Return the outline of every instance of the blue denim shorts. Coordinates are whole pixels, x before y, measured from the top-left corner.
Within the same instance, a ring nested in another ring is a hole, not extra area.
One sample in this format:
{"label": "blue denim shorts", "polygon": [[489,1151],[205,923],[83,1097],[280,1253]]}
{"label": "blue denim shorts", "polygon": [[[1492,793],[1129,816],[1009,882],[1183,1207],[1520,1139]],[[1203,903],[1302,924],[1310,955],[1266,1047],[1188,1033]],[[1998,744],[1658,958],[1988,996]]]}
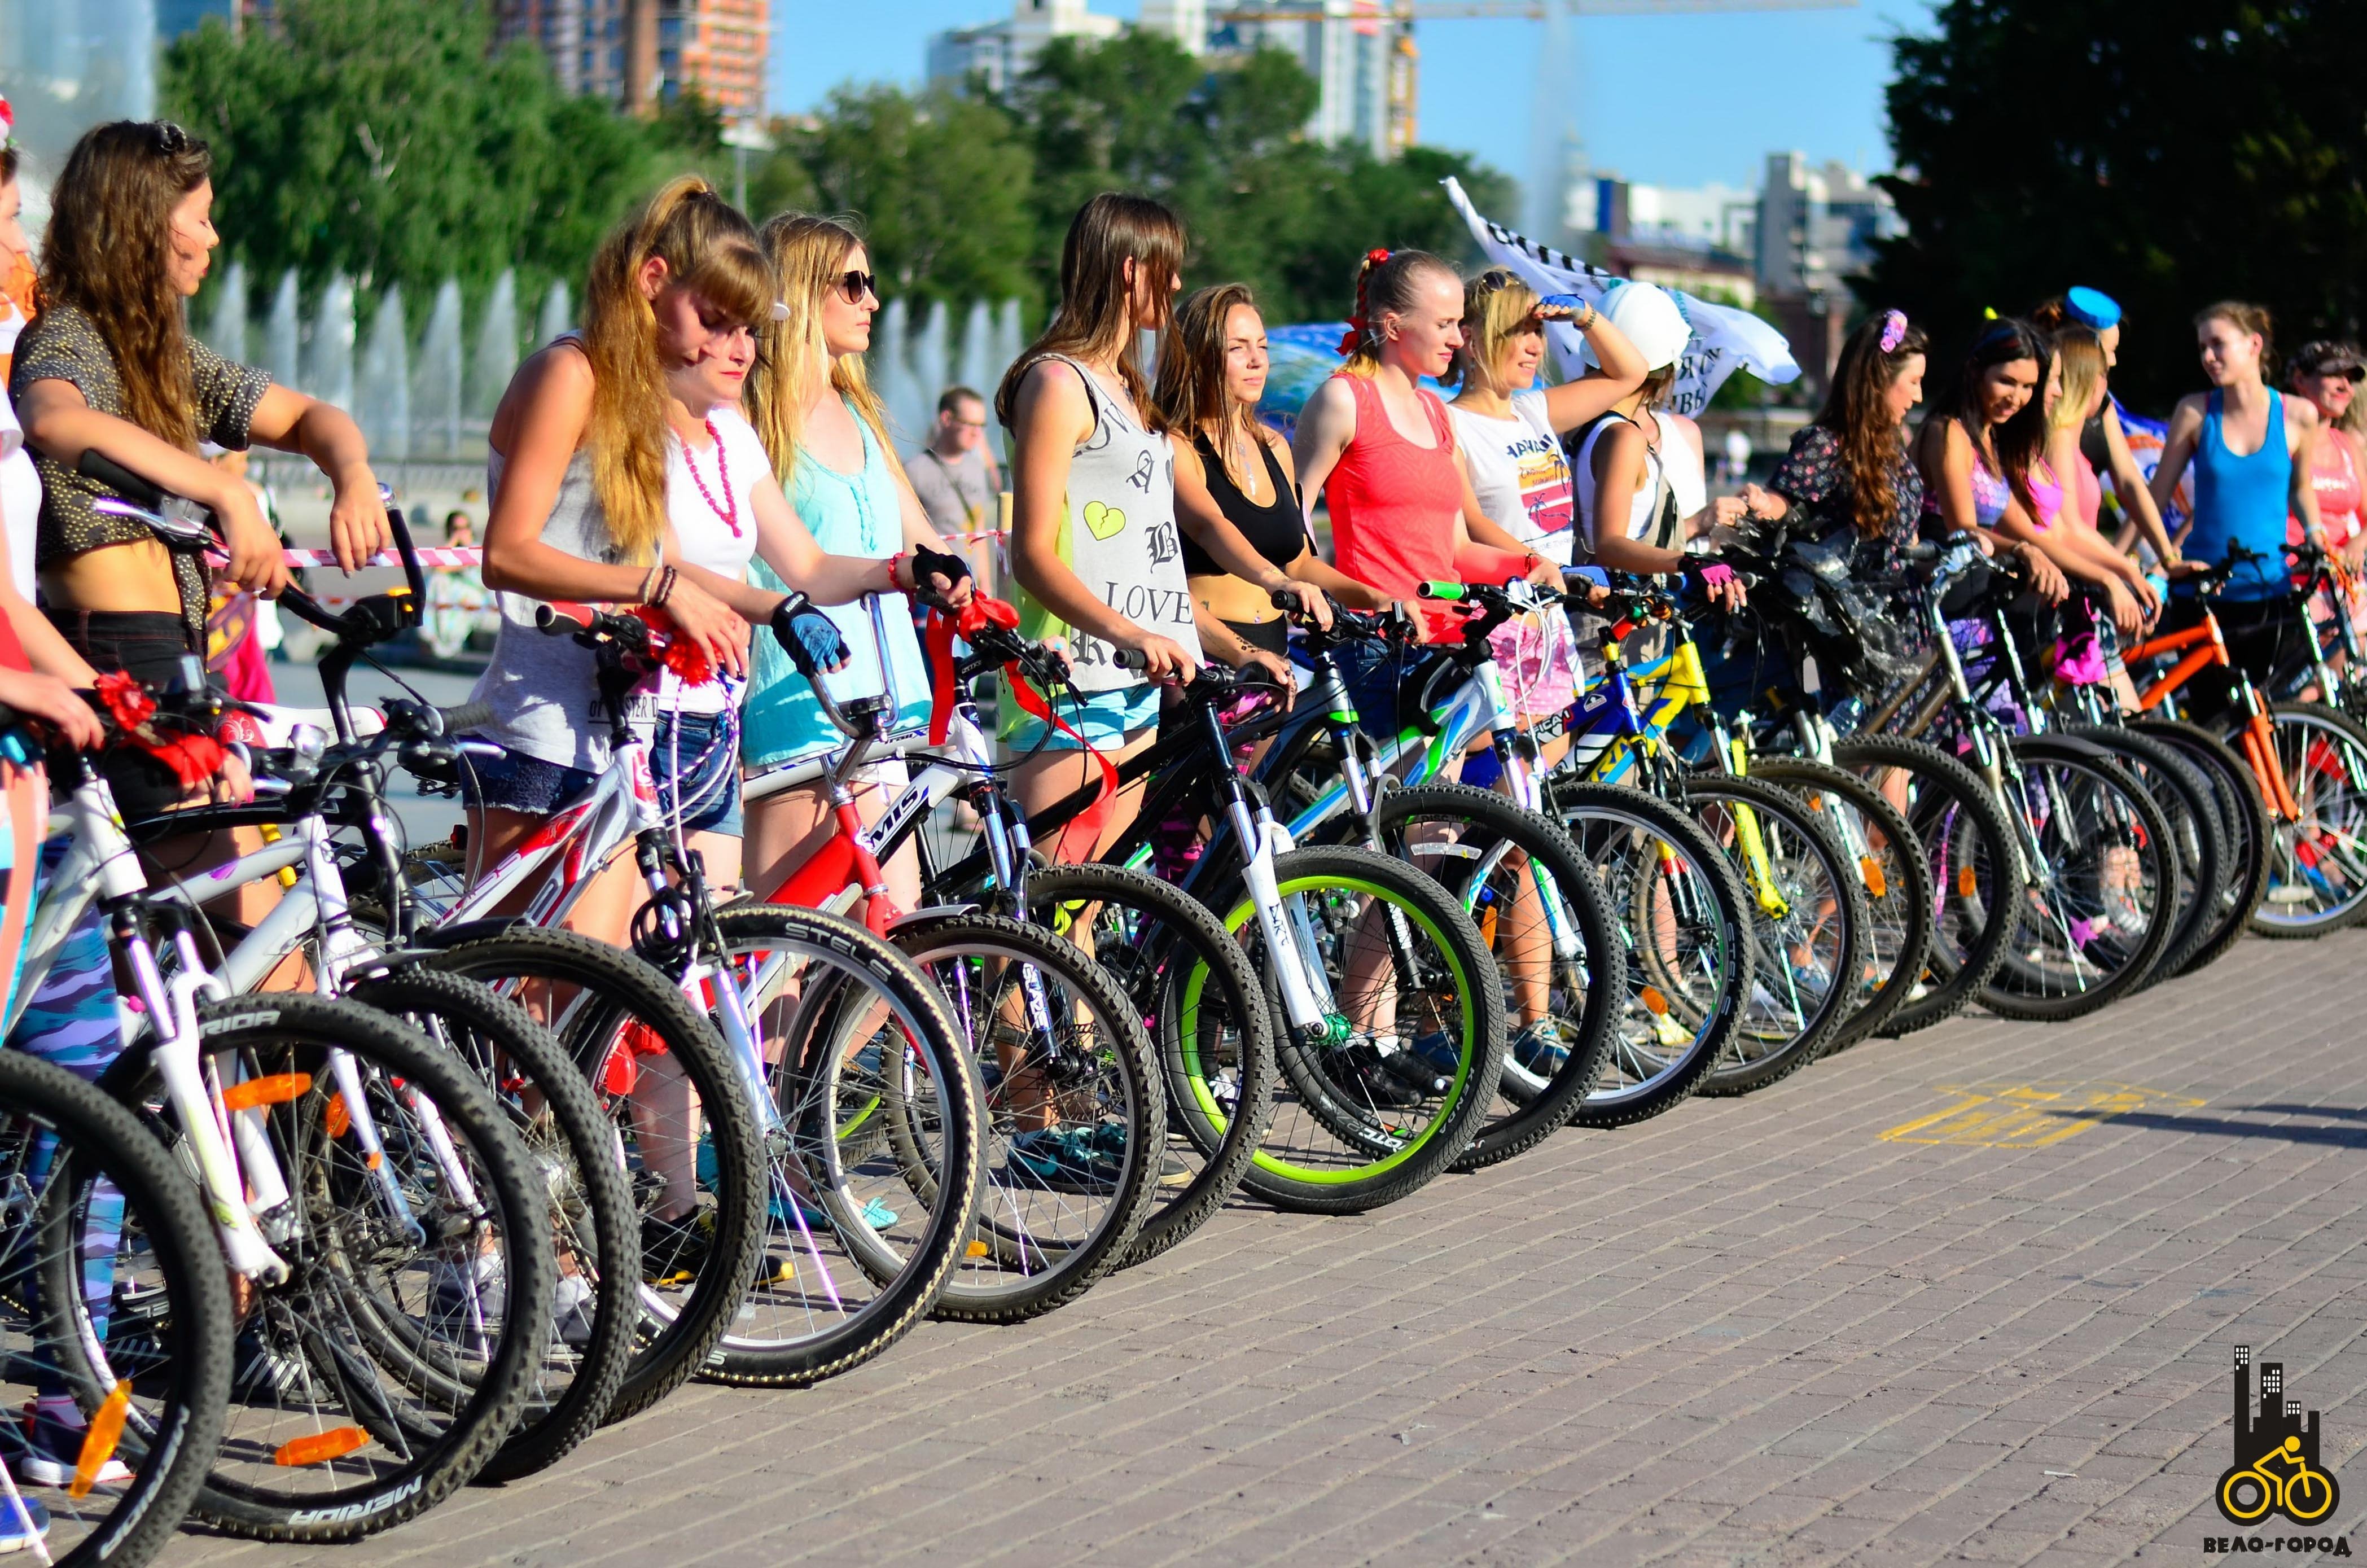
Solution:
{"label": "blue denim shorts", "polygon": [[[669,814],[676,808],[678,766],[684,775],[679,790],[687,796],[683,832],[714,832],[736,838],[743,834],[736,734],[730,714],[661,715],[651,749],[651,775]],[[594,787],[597,775],[505,749],[497,757],[474,757],[476,785],[471,796],[476,804],[535,814],[549,814]]]}
{"label": "blue denim shorts", "polygon": [[1070,734],[1020,709],[1005,683],[1000,694],[1001,714],[998,726],[1004,743],[1014,752],[1073,750],[1082,749],[1081,742],[1101,751],[1118,748],[1127,735],[1152,726],[1158,721],[1163,688],[1148,684],[1111,689],[1082,698],[1066,694],[1051,702],[1052,711],[1078,734]]}

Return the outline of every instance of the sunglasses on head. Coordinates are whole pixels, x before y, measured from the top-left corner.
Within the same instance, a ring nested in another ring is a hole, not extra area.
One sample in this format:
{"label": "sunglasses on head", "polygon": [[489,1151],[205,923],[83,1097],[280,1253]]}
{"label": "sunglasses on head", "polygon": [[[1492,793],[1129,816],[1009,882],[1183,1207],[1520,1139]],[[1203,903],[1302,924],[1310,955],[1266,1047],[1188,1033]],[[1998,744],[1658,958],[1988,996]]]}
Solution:
{"label": "sunglasses on head", "polygon": [[862,271],[848,270],[837,281],[837,286],[848,303],[859,305],[867,293],[877,298],[876,275]]}

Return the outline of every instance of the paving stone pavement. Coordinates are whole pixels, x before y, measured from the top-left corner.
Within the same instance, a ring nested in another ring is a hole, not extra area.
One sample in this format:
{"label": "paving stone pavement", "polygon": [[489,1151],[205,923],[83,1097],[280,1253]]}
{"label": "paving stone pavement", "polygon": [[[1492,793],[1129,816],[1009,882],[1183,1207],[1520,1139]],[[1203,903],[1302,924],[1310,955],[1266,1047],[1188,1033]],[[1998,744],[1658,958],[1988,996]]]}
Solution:
{"label": "paving stone pavement", "polygon": [[2230,1455],[2232,1347],[2285,1366],[2288,1393],[2324,1414],[2324,1462],[2351,1494],[2321,1532],[2349,1536],[2367,1512],[2366,1414],[2367,932],[2312,944],[2248,941],[2203,975],[2167,983],[2079,1024],[2043,1027],[1970,1017],[1903,1040],[1868,1042],[1750,1097],[1700,1101],[1620,1132],[1564,1132],[1530,1155],[1361,1218],[1308,1219],[1237,1206],[1188,1243],[1044,1321],[1009,1329],[926,1324],[872,1366],[808,1392],[756,1393],[695,1386],[526,1483],[470,1491],[400,1532],[349,1549],[308,1551],[187,1537],[168,1564],[551,1565],[794,1562],[1698,1564],[2205,1562],[2205,1539],[2298,1529],[2234,1530],[2212,1505]]}

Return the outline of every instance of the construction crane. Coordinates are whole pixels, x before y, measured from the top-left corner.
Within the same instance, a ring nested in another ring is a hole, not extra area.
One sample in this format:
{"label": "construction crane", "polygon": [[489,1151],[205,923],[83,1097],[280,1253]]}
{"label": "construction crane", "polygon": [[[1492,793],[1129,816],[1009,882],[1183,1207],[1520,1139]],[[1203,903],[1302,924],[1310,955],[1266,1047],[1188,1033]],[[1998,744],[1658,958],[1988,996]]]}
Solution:
{"label": "construction crane", "polygon": [[1470,19],[1545,19],[1552,10],[1569,16],[1648,16],[1853,8],[1858,0],[1308,0],[1305,3],[1211,5],[1206,14],[1213,23],[1347,23],[1368,36],[1386,27],[1392,28],[1388,78],[1389,150],[1400,152],[1417,140],[1420,55],[1411,32],[1415,21]]}

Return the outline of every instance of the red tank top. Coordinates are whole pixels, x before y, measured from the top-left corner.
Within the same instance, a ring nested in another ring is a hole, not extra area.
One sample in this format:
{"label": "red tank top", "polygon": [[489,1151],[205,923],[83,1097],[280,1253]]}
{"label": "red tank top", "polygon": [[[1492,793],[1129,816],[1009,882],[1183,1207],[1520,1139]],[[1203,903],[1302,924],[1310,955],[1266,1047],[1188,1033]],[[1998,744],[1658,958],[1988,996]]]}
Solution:
{"label": "red tank top", "polygon": [[1356,433],[1325,483],[1324,494],[1331,517],[1336,565],[1345,574],[1411,604],[1422,581],[1459,582],[1455,564],[1455,523],[1460,516],[1463,481],[1455,464],[1452,426],[1443,403],[1428,390],[1415,389],[1436,439],[1430,449],[1419,447],[1396,431],[1372,378],[1341,373],[1335,379],[1345,381],[1355,399]]}

